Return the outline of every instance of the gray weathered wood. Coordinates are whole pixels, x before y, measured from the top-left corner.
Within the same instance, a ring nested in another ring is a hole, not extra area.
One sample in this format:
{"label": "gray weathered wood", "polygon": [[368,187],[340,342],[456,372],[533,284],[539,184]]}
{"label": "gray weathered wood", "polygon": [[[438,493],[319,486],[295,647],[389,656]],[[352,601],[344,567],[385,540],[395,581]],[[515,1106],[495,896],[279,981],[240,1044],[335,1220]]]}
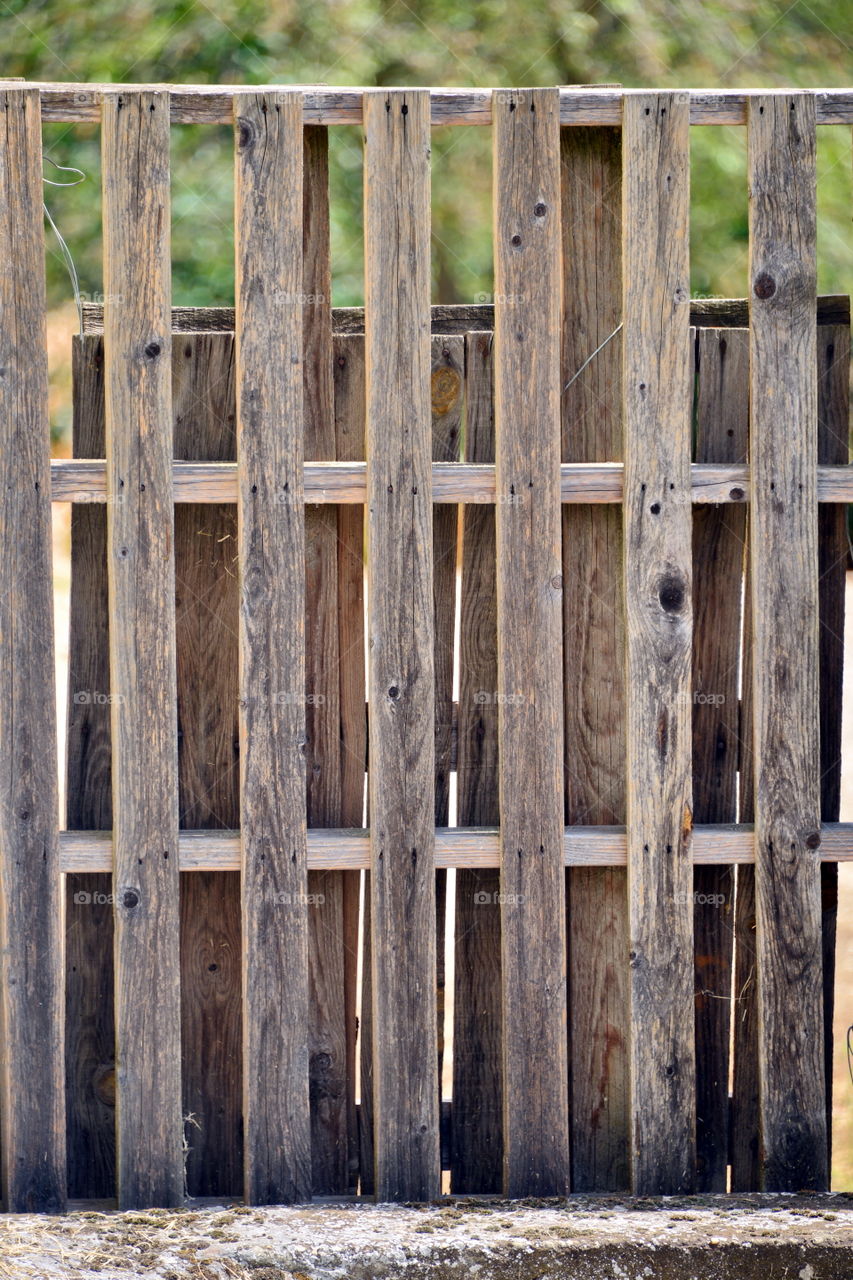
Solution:
{"label": "gray weathered wood", "polygon": [[566,1035],[565,878],[561,853],[563,824],[562,571],[560,548],[560,311],[561,289],[559,103],[556,89],[497,94],[493,101],[494,127],[495,387],[499,762],[501,835],[504,1193],[510,1195],[564,1195],[569,1185],[568,1093]]}
{"label": "gray weathered wood", "polygon": [[[562,401],[562,460],[569,463],[615,460],[622,457],[621,334],[612,339],[577,378],[575,373],[621,321],[621,132],[614,129],[564,130],[561,137],[563,258]],[[622,592],[622,516],[616,507],[562,507],[563,548],[566,818],[569,823],[606,824],[625,822],[625,784],[624,610]],[[575,868],[568,876],[569,1031],[572,1186],[575,1191],[617,1191],[629,1187],[628,975],[625,941],[628,934],[627,879],[622,870]]]}
{"label": "gray weathered wood", "polygon": [[439,1101],[436,1065],[434,810],[434,685],[429,304],[430,264],[429,94],[423,91],[377,91],[365,94],[365,277],[369,612],[371,888],[375,1189],[380,1200],[431,1199],[439,1190]]}
{"label": "gray weathered wood", "polygon": [[[498,869],[458,869],[456,877],[451,1186],[452,1193],[500,1193],[502,1186],[502,1086],[500,952],[500,879]],[[495,515],[491,507],[467,507],[463,512],[461,589],[459,706],[457,760],[457,820],[460,828],[499,823],[497,747],[498,743]],[[468,462],[494,462],[492,333],[472,332],[466,336],[465,373],[465,454]]]}
{"label": "gray weathered wood", "polygon": [[113,761],[117,1158],[119,1205],[124,1208],[178,1204],[183,1197],[180,1054],[178,799],[173,533],[170,290],[169,97],[164,91],[105,94],[103,107],[102,140],[105,293],[115,300],[106,310],[104,339],[111,720]]}
{"label": "gray weathered wood", "polygon": [[[115,1198],[115,1035],[113,957],[114,939],[110,853],[106,873],[74,874],[66,877],[65,985],[66,1103],[68,1191],[71,1198]],[[70,829],[112,831],[106,504],[78,503],[71,511],[71,579],[69,609],[69,668],[66,746],[66,824]],[[103,336],[75,337],[72,353],[73,452],[80,457],[103,456],[105,450]]]}
{"label": "gray weathered wood", "polygon": [[759,1066],[763,1187],[768,1190],[824,1189],[828,1178],[824,1078],[820,879],[818,855],[820,828],[816,449],[817,435],[815,209],[815,115],[813,98],[789,93],[751,98],[748,128],[750,205],[750,452],[753,477],[751,548],[754,667],[757,968],[759,1011]]}
{"label": "gray weathered wood", "polygon": [[627,805],[631,991],[632,1186],[635,1194],[690,1192],[695,1178],[695,1132],[691,827],[691,518],[689,494],[691,392],[689,336],[689,168],[688,107],[684,95],[648,93],[627,97],[623,125],[623,209],[624,299],[623,366],[625,481],[624,522],[627,676]]}
{"label": "gray weathered wood", "polygon": [[[236,509],[233,505],[183,504],[175,508],[175,545],[179,811],[181,828],[220,829],[240,826],[237,685],[238,586]],[[241,939],[239,875],[231,871],[181,877],[181,1030],[183,1106],[187,1147],[185,1168],[189,1196],[242,1194]],[[174,335],[172,342],[172,398],[175,455],[184,458],[232,460],[236,457],[234,422],[233,336],[229,334]]]}
{"label": "gray weathered wood", "polygon": [[311,1137],[308,1082],[308,896],[306,842],[304,597],[305,557],[302,481],[303,445],[302,317],[303,150],[301,97],[297,91],[238,95],[234,100],[236,147],[235,195],[237,444],[239,477],[238,538],[240,573],[240,735],[244,1024],[244,1193],[249,1204],[303,1200],[311,1194]]}
{"label": "gray weathered wood", "polygon": [[0,1124],[2,1131],[0,1178],[6,1209],[14,1213],[63,1210],[66,1201],[61,881],[59,875],[57,768],[49,462],[50,437],[42,201],[41,124],[38,91],[8,88],[2,94],[4,125],[0,141],[0,361],[0,530],[3,547],[0,571],[0,751],[3,761],[0,789],[0,1025]]}
{"label": "gray weathered wood", "polygon": [[[737,816],[738,735],[740,730],[738,692],[742,581],[746,532],[745,507],[699,506],[693,512],[694,629],[692,707],[693,729],[693,817],[699,823],[733,822]],[[694,905],[697,1127],[697,1192],[726,1192],[729,1149],[729,1063],[734,922],[734,869],[724,866],[695,868],[693,877]],[[695,443],[696,461],[742,463],[746,458],[748,435],[748,343],[745,331],[707,330],[695,332],[698,379]]]}

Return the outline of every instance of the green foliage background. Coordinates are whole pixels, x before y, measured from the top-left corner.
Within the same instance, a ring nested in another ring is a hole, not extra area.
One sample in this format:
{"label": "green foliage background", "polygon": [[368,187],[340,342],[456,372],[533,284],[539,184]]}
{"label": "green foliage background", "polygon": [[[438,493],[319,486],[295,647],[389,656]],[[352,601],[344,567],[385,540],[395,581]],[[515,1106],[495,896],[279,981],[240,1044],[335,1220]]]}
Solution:
{"label": "green foliage background", "polygon": [[[5,74],[33,79],[138,82],[500,86],[616,82],[635,87],[837,86],[852,82],[853,0],[800,0],[789,7],[766,0],[541,0],[536,4],[506,5],[497,0],[391,0],[280,0],[274,6],[260,0],[87,0],[1,0]],[[173,236],[175,302],[197,304],[229,301],[233,291],[231,139],[225,127],[180,125],[174,129]],[[471,300],[491,289],[489,130],[466,128],[434,130],[434,298],[444,302]],[[693,288],[696,293],[745,294],[747,227],[744,129],[705,128],[693,130]],[[82,289],[92,296],[101,289],[98,133],[94,127],[46,126],[48,152],[57,162],[81,166],[89,180],[73,190],[48,189],[48,203],[78,263]],[[823,291],[847,291],[850,286],[850,132],[825,127],[819,142],[820,286]],[[358,128],[332,129],[335,303],[356,304],[362,295],[361,144]],[[57,254],[50,254],[49,292],[53,304],[68,296],[67,276]]]}

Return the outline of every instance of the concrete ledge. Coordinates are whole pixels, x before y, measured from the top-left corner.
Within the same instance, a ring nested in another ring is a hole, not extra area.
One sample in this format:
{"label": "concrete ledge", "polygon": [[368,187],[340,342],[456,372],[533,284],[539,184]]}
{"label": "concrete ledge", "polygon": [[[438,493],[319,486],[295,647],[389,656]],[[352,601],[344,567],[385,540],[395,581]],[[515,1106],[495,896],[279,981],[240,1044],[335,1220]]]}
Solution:
{"label": "concrete ledge", "polygon": [[61,1218],[0,1217],[0,1277],[15,1280],[126,1280],[143,1275],[158,1280],[397,1280],[649,1280],[849,1280],[853,1275],[853,1195],[668,1198],[660,1200],[573,1197],[566,1201],[514,1202],[449,1198],[431,1206],[376,1206],[369,1204],[329,1204],[259,1210],[237,1205],[130,1213],[78,1211]]}

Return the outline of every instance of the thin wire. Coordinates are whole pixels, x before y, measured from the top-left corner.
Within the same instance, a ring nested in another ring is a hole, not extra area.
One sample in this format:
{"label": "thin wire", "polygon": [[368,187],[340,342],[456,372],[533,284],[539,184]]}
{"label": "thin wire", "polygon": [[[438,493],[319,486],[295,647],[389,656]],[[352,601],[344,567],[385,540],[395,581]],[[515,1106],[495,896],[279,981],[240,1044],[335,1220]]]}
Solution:
{"label": "thin wire", "polygon": [[[42,202],[44,213],[56,237],[71,280],[77,312],[79,332],[83,334],[83,326],[82,303],[80,293],[78,273],[69,248],[52,217],[46,203]],[[52,165],[57,171],[73,173],[79,175],[75,181],[69,182],[59,182],[43,177],[44,183],[55,187],[72,187],[78,185],[86,179],[85,173],[76,167],[60,165],[44,153],[42,158]]]}
{"label": "thin wire", "polygon": [[576,381],[592,361],[611,340],[619,333],[623,326],[621,322],[591,354],[581,365],[575,373],[563,387],[563,392],[567,391],[572,384]]}

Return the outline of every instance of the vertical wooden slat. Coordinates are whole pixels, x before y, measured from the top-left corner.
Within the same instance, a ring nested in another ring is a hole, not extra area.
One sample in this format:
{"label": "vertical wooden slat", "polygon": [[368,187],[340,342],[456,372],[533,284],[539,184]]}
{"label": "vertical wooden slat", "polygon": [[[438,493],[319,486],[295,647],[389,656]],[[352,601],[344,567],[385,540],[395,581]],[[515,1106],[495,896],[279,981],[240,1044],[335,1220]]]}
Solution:
{"label": "vertical wooden slat", "polygon": [[625,96],[623,123],[623,209],[624,297],[623,376],[625,455],[624,523],[627,674],[627,820],[630,935],[632,1178],[635,1194],[688,1192],[693,1186],[695,1155],[690,674],[691,636],[690,376],[688,227],[689,207],[689,104],[686,94],[630,94]]}
{"label": "vertical wooden slat", "polygon": [[[312,1175],[314,1194],[344,1194],[349,1188],[348,1152],[347,997],[356,991],[346,980],[346,969],[355,963],[355,950],[348,951],[344,925],[346,872],[313,872],[308,875],[309,909],[310,1028],[309,1071],[312,1131]],[[306,747],[308,826],[340,827],[341,785],[340,684],[337,551],[338,519],[334,506],[308,506],[305,512],[306,564]],[[303,219],[303,364],[305,458],[328,461],[336,457],[330,263],[328,133],[322,126],[304,129]]]}
{"label": "vertical wooden slat", "polygon": [[7,90],[3,92],[4,128],[0,146],[0,353],[0,530],[4,542],[0,578],[0,742],[3,764],[0,785],[0,1015],[0,1105],[2,1190],[7,1211],[61,1211],[66,1195],[62,993],[61,887],[58,860],[58,815],[49,451],[48,383],[42,201],[41,122],[38,90]]}
{"label": "vertical wooden slat", "polygon": [[381,1200],[433,1198],[439,1190],[439,1118],[436,1061],[434,812],[434,684],[430,384],[430,95],[423,91],[375,91],[364,94],[365,156],[365,286],[370,684],[370,787],[372,963],[376,1193]]}
{"label": "vertical wooden slat", "polygon": [[[696,506],[693,518],[693,582],[694,616],[692,709],[693,721],[693,815],[698,823],[728,823],[736,821],[739,719],[738,686],[741,633],[741,598],[747,506]],[[734,919],[734,868],[701,866],[694,869],[693,890],[695,957],[697,1133],[697,1192],[726,1192],[729,1146],[729,1060]],[[697,332],[695,346],[698,370],[695,454],[696,462],[737,463],[746,460],[748,431],[748,341],[743,330],[702,329]]]}
{"label": "vertical wooden slat", "polygon": [[[239,770],[237,714],[238,608],[236,507],[232,504],[181,504],[175,507],[176,625],[180,827],[194,829],[239,828]],[[195,872],[181,876],[181,974],[183,1107],[185,1119],[187,1193],[193,1196],[238,1195],[242,1192],[240,895],[239,876],[233,872]],[[232,461],[236,458],[234,424],[233,335],[225,333],[175,335],[172,340],[172,374],[175,457],[189,460]]]}
{"label": "vertical wooden slat", "polygon": [[304,686],[304,591],[302,307],[293,303],[302,294],[302,94],[284,92],[235,95],[236,155],[236,328],[238,479],[238,539],[240,559],[240,715],[244,1043],[244,1194],[250,1203],[290,1202],[311,1194],[311,1137],[308,1084],[308,957]]}
{"label": "vertical wooden slat", "polygon": [[[367,724],[365,712],[366,692],[364,635],[364,506],[344,504],[337,509],[338,549],[338,611],[340,678],[340,714],[341,826],[363,826]],[[356,995],[361,873],[344,873],[344,924],[348,1103],[349,1113],[349,1183],[354,1190],[360,1173],[363,1193],[371,1193],[373,1182],[372,1117],[372,1043],[367,1032],[370,1017],[369,960],[365,952],[363,967],[360,1055],[360,1107],[356,1111]],[[334,406],[337,457],[342,460],[364,460],[365,385],[364,380],[364,340],[362,336],[343,336],[333,339],[334,365]],[[369,938],[369,921],[365,912],[364,937]]]}
{"label": "vertical wooden slat", "polygon": [[[115,1047],[112,880],[110,875],[90,874],[66,876],[65,991],[66,1090],[68,1191],[70,1198],[112,1198],[115,1194]],[[112,809],[106,505],[91,502],[73,504],[71,515],[71,585],[70,590],[68,712],[66,742],[66,828],[73,830],[112,830]],[[103,340],[102,336],[75,337],[72,348],[73,450],[75,458],[104,458],[105,452]]]}
{"label": "vertical wooden slat", "polygon": [[[843,679],[846,569],[848,556],[847,511],[843,504],[821,505],[818,512],[820,728],[821,821],[826,824],[840,820],[842,763],[841,750],[842,722],[842,700],[840,695]],[[850,327],[822,326],[817,329],[818,389],[818,464],[841,465],[849,462]],[[823,957],[823,996],[828,1164],[831,1170],[832,1142],[833,1027],[835,984],[835,950],[838,901],[838,864],[822,863],[821,870]]]}
{"label": "vertical wooden slat", "polygon": [[112,711],[118,1199],[121,1207],[179,1204],[183,1196],[180,1055],[178,808],[172,475],[169,148],[169,94],[161,91],[123,91],[104,94],[102,127],[105,319],[104,333],[110,658]]}
{"label": "vertical wooden slat", "polygon": [[[621,334],[610,337],[621,322],[621,133],[613,129],[563,129],[561,133],[563,270],[562,382],[563,462],[611,461],[622,457]],[[622,517],[618,506],[563,506],[564,654],[566,817],[567,823],[622,824],[625,819],[624,613],[622,595]],[[616,1191],[629,1187],[628,971],[624,947],[628,931],[627,881],[624,869],[574,868],[568,873],[569,1033],[572,1186],[575,1191]],[[585,370],[576,376],[584,362],[609,338]]]}
{"label": "vertical wooden slat", "polygon": [[561,1195],[568,1189],[569,1169],[566,1022],[565,880],[563,857],[562,567],[560,549],[560,326],[561,292],[559,97],[555,89],[493,94],[494,169],[496,517],[501,853],[501,904],[504,1085],[504,1192],[508,1195]]}
{"label": "vertical wooden slat", "polygon": [[815,105],[811,95],[782,94],[751,96],[748,109],[750,248],[751,563],[754,660],[756,887],[762,1176],[765,1190],[824,1189],[828,1178],[824,1068],[819,844],[820,836],[816,454],[817,434],[815,214]]}
{"label": "vertical wooden slat", "polygon": [[[451,1188],[454,1193],[499,1193],[502,1186],[502,1098],[499,871],[458,869],[456,876]],[[459,704],[457,746],[458,826],[499,825],[497,738],[497,623],[496,618],[495,513],[492,505],[466,505],[463,509]],[[465,377],[465,459],[473,463],[495,463],[491,332],[466,334]]]}
{"label": "vertical wooden slat", "polygon": [[[435,702],[435,826],[448,826],[449,816],[453,706],[453,686],[456,597],[456,567],[459,507],[454,504],[435,504],[433,508],[433,571]],[[464,338],[460,335],[438,336],[432,338],[431,390],[433,462],[458,462],[461,437],[463,402]],[[447,872],[439,869],[436,873],[436,1000],[439,1098],[443,1090],[445,998],[445,951]]]}

